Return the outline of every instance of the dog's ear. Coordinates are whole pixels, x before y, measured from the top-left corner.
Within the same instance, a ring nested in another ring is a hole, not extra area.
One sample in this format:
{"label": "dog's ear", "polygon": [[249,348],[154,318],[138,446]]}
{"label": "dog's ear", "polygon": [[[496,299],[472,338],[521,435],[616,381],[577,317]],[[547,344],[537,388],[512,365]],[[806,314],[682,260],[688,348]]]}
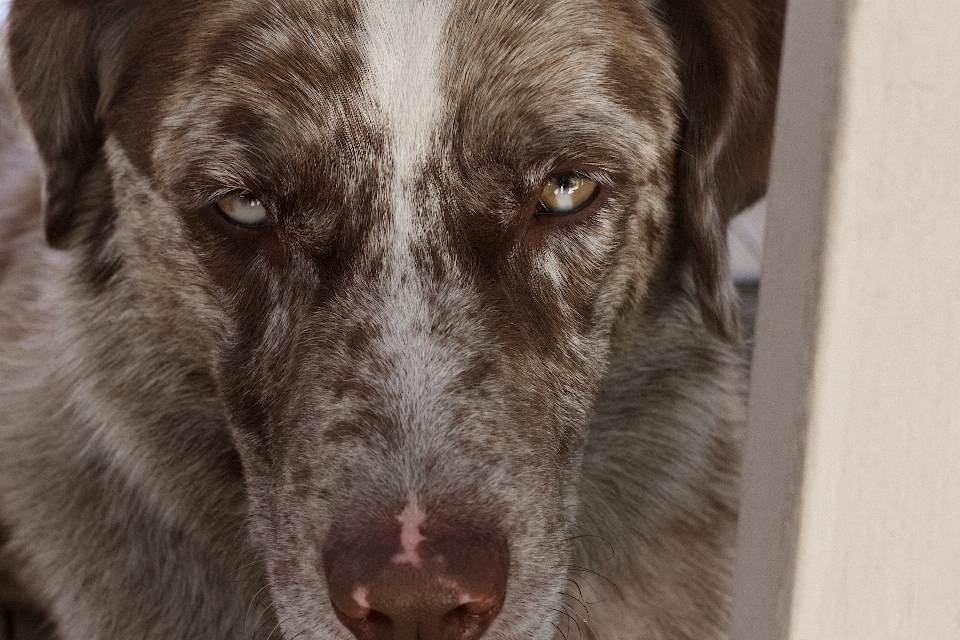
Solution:
{"label": "dog's ear", "polygon": [[765,193],[771,146],[785,0],[658,0],[657,8],[674,39],[683,90],[684,126],[679,152],[676,197],[683,237],[692,263],[699,301],[706,325],[718,335],[735,339],[738,325],[735,293],[729,277],[726,225],[733,216]]}
{"label": "dog's ear", "polygon": [[14,2],[8,21],[8,42],[11,73],[23,114],[32,131],[45,168],[44,199],[44,218],[47,240],[53,247],[64,248],[70,245],[72,233],[82,222],[79,216],[96,208],[90,206],[91,192],[103,193],[103,185],[91,185],[90,175],[102,161],[103,133],[98,119],[105,87],[112,82],[126,24],[124,2],[97,3],[91,0],[34,0]]}

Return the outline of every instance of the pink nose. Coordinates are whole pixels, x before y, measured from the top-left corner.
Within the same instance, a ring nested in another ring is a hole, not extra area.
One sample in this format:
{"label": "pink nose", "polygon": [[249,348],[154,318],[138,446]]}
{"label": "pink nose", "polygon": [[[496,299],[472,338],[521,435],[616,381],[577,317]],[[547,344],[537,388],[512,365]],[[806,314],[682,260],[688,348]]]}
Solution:
{"label": "pink nose", "polygon": [[325,569],[333,607],[340,621],[360,640],[475,640],[481,636],[499,612],[504,600],[509,564],[508,548],[504,536],[494,530],[446,526],[431,522],[429,526],[408,531],[405,524],[399,532],[396,526],[367,526],[360,535],[334,535],[324,554]]}

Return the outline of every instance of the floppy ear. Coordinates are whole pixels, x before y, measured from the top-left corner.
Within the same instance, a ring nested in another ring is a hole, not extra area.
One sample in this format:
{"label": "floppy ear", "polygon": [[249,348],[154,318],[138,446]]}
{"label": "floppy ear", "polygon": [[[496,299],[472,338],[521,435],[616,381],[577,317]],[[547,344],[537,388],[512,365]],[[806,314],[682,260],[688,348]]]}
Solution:
{"label": "floppy ear", "polygon": [[94,215],[98,208],[91,200],[104,197],[102,158],[103,135],[98,116],[104,86],[111,83],[109,60],[115,60],[123,40],[124,12],[118,2],[33,0],[16,2],[12,6],[8,24],[9,61],[15,88],[23,114],[32,131],[45,168],[44,199],[44,218],[47,241],[56,248],[69,247],[75,229],[83,223],[82,217]]}
{"label": "floppy ear", "polygon": [[674,39],[684,96],[684,129],[679,151],[676,196],[684,241],[690,253],[697,293],[707,327],[722,337],[736,340],[738,328],[736,298],[729,275],[726,227],[731,217],[765,194],[770,157],[785,0],[658,0],[657,8]]}

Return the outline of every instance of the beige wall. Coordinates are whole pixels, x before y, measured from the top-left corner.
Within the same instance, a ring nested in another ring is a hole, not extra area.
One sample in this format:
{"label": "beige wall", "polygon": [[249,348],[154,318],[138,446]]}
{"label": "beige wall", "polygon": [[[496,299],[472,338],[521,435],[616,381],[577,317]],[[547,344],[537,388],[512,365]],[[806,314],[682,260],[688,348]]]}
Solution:
{"label": "beige wall", "polygon": [[732,636],[735,640],[956,640],[960,639],[960,0],[794,0],[789,9],[766,239],[751,398]]}

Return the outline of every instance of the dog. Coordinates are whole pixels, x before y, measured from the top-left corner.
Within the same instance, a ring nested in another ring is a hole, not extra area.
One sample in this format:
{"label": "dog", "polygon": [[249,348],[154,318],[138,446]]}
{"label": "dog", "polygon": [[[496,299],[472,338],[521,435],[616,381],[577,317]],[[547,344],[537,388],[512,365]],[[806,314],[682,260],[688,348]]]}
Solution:
{"label": "dog", "polygon": [[513,0],[477,3],[458,0],[15,0],[7,27],[11,95],[4,98],[0,282],[0,583],[7,605],[37,612],[49,637],[64,640],[283,638],[288,640],[717,639],[727,635],[743,398],[735,294],[726,263],[725,222],[766,190],[783,13],[782,0]]}

